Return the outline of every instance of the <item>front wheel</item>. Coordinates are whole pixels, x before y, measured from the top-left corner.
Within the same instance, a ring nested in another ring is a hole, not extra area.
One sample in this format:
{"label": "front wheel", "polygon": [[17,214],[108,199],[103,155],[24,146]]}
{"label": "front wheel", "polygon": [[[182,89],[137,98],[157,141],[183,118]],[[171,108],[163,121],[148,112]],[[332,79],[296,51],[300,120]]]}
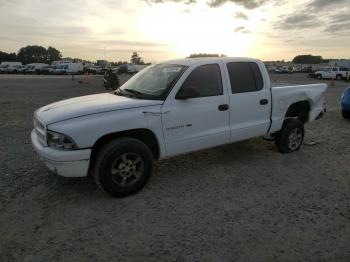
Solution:
{"label": "front wheel", "polygon": [[104,191],[116,197],[124,197],[138,192],[148,181],[152,172],[153,160],[153,156],[149,148],[144,143],[139,140],[131,138],[120,138],[113,140],[103,147],[99,152],[97,156],[94,168],[94,178],[97,185]]}
{"label": "front wheel", "polygon": [[302,122],[296,119],[288,119],[284,121],[282,128],[278,133],[276,137],[276,141],[275,142],[278,149],[281,153],[288,153],[299,150],[303,142],[304,136],[304,126]]}
{"label": "front wheel", "polygon": [[321,80],[322,79],[322,75],[321,74],[317,74],[316,77],[317,79]]}
{"label": "front wheel", "polygon": [[343,118],[348,119],[350,119],[350,111],[344,110],[342,110],[342,114]]}

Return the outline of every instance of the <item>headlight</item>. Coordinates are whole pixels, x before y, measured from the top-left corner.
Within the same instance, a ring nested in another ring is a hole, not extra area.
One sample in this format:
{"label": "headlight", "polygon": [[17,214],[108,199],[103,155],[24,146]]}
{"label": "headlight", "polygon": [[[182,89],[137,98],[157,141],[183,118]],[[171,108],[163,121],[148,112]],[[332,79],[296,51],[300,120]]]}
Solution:
{"label": "headlight", "polygon": [[51,147],[64,150],[70,150],[77,149],[77,145],[75,143],[70,137],[60,133],[48,130],[47,133],[47,143],[49,147]]}

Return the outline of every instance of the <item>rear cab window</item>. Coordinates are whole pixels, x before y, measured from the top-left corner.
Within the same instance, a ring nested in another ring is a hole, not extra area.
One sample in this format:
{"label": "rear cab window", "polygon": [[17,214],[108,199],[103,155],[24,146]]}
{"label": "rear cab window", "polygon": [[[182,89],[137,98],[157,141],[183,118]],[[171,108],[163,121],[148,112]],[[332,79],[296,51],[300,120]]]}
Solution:
{"label": "rear cab window", "polygon": [[262,90],[264,85],[263,80],[260,69],[256,63],[252,62],[231,62],[227,64],[227,68],[229,76],[231,88],[231,91],[233,94],[238,93],[253,92],[257,91]]}

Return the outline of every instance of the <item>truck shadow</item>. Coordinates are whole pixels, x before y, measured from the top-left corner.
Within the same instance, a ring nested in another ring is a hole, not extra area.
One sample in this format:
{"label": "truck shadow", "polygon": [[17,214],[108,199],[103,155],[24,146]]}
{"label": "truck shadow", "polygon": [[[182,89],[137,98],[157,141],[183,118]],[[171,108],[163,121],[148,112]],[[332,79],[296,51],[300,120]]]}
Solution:
{"label": "truck shadow", "polygon": [[[211,179],[224,176],[229,179],[235,180],[237,175],[241,174],[243,169],[248,172],[254,161],[254,166],[259,165],[265,166],[267,162],[275,160],[277,151],[272,143],[259,138],[257,139],[249,140],[216,147],[211,149],[203,150],[162,160],[155,163],[153,174],[149,182],[143,190],[135,195],[129,197],[133,198],[137,195],[158,194],[170,188],[181,192],[183,189],[183,183],[195,185],[196,181],[208,183],[214,183]],[[73,199],[77,200],[86,198],[91,199],[104,199],[110,197],[100,190],[95,184],[92,177],[82,178],[66,178],[55,175],[49,171],[45,171],[50,174],[48,174],[44,182],[48,189],[46,193],[53,196],[56,195],[69,201]]]}

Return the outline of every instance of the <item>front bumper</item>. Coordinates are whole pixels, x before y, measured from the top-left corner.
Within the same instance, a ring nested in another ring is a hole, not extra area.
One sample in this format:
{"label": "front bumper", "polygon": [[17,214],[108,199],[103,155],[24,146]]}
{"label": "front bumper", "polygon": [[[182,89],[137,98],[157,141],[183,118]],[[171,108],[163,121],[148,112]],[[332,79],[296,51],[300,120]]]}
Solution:
{"label": "front bumper", "polygon": [[57,174],[61,176],[68,177],[83,177],[87,176],[90,161],[91,149],[75,150],[67,151],[54,149],[46,146],[44,146],[40,143],[37,135],[35,129],[31,133],[31,139],[33,146],[35,150],[46,165],[50,170]]}

